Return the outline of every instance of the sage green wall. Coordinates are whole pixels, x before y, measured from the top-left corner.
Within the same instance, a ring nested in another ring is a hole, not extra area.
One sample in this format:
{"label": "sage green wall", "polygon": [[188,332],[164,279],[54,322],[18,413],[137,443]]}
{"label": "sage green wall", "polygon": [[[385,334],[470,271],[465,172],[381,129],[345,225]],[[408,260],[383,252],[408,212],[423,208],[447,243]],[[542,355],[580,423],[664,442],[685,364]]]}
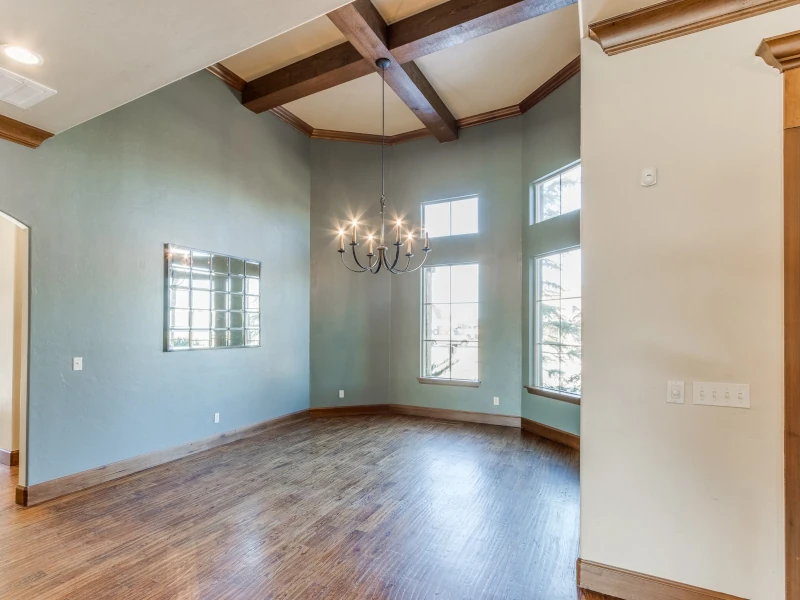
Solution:
{"label": "sage green wall", "polygon": [[[377,275],[349,273],[341,263],[337,234],[339,227],[357,217],[363,222],[374,217],[380,194],[380,146],[314,140],[312,145],[311,276],[311,312],[310,343],[311,351],[310,402],[312,407],[387,403],[389,385],[391,304],[389,276],[383,271]],[[338,390],[345,390],[344,400],[338,397]],[[364,256],[366,246],[361,246],[359,255]]]}
{"label": "sage green wall", "polygon": [[[530,256],[579,244],[579,214],[569,215],[535,227],[528,227],[528,183],[580,158],[580,85],[577,76],[523,116],[463,130],[457,143],[445,144],[424,140],[387,148],[387,194],[390,212],[420,224],[420,202],[478,194],[480,234],[433,239],[428,265],[477,262],[480,266],[480,388],[423,385],[416,381],[420,368],[421,273],[398,276],[347,273],[339,262],[335,233],[353,212],[376,223],[380,185],[380,148],[376,146],[312,140],[311,406],[393,403],[521,416],[576,433],[579,408],[522,393],[528,382],[526,326],[528,322],[527,270]],[[338,389],[345,389],[345,400],[338,400]],[[500,406],[493,406],[493,396],[500,397]]]}
{"label": "sage green wall", "polygon": [[[59,135],[35,151],[0,140],[0,209],[31,227],[30,392],[28,419],[28,485],[249,425],[308,407],[310,140],[272,115],[256,115],[242,107],[238,98],[219,80],[203,71]],[[261,348],[173,353],[163,353],[163,245],[165,241],[262,260],[262,344]],[[84,371],[71,371],[72,356],[84,357]],[[213,412],[221,412],[221,423],[213,424]]]}
{"label": "sage green wall", "polygon": [[[420,372],[421,273],[392,278],[392,399],[393,403],[520,416],[521,328],[520,223],[523,214],[519,194],[522,173],[521,154],[522,136],[521,119],[510,119],[462,131],[457,143],[443,144],[428,140],[392,147],[390,191],[393,207],[419,224],[421,202],[470,195],[479,196],[479,234],[433,239],[428,264],[479,263],[479,368],[480,388],[471,388],[419,384],[416,379]],[[493,406],[493,396],[500,397],[500,406]]]}
{"label": "sage green wall", "polygon": [[[525,385],[532,384],[530,347],[531,319],[532,264],[535,257],[580,245],[580,210],[530,226],[530,183],[580,159],[580,75],[567,82],[523,116],[523,191],[524,218],[522,222],[522,373],[522,380]],[[522,417],[579,435],[580,429],[580,408],[574,405],[529,394],[525,391],[522,395]]]}

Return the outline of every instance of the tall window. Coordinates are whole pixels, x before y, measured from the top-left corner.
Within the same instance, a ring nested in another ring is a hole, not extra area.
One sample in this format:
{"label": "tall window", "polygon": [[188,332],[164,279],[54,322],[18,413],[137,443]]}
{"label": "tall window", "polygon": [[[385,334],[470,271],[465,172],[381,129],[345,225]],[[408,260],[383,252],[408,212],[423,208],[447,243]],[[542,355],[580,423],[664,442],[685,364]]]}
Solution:
{"label": "tall window", "polygon": [[479,333],[479,295],[478,291],[479,271],[478,263],[446,266],[424,267],[423,275],[422,377],[455,380],[477,381],[479,377],[478,368]]}
{"label": "tall window", "polygon": [[581,205],[581,166],[578,162],[535,182],[531,186],[531,224],[535,224],[560,215],[580,209]]}
{"label": "tall window", "polygon": [[431,238],[478,233],[478,197],[469,197],[460,199],[443,201],[427,202],[422,204],[423,214],[423,227]]}
{"label": "tall window", "polygon": [[536,307],[534,362],[534,381],[536,386],[578,395],[581,391],[581,255],[580,248],[571,251],[543,256],[535,259]]}
{"label": "tall window", "polygon": [[260,345],[260,262],[167,244],[165,248],[166,272],[165,351],[245,347],[256,347]]}

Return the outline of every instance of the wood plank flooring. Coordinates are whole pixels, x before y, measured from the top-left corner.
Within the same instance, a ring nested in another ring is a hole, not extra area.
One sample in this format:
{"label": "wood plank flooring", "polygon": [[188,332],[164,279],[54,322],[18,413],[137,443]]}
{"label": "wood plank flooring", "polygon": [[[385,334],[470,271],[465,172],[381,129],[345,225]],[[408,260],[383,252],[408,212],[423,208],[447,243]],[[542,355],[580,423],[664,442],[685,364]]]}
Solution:
{"label": "wood plank flooring", "polygon": [[14,469],[0,469],[0,598],[18,600],[78,599],[155,600],[298,599],[577,600],[601,600],[601,596],[581,596],[574,583],[578,543],[578,453],[513,428],[444,422],[397,415],[304,420],[287,426],[279,433],[249,438],[40,506],[24,509],[13,504]]}

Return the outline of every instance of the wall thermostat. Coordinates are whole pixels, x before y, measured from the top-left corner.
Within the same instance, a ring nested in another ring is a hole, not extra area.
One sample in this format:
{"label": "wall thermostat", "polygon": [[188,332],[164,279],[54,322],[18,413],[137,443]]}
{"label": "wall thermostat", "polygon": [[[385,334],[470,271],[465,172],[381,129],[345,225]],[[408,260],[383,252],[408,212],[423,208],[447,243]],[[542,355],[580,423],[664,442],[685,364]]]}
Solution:
{"label": "wall thermostat", "polygon": [[656,185],[657,181],[657,169],[654,167],[650,167],[642,169],[641,180],[641,185],[644,187],[650,187]]}

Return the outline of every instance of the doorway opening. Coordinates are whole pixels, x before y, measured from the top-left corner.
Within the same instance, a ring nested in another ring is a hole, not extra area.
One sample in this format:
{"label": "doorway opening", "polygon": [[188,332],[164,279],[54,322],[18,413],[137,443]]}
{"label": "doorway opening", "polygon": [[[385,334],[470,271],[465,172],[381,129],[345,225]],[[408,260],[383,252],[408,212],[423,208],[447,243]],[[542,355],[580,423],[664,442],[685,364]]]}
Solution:
{"label": "doorway opening", "polygon": [[29,236],[29,227],[0,211],[0,488],[3,492],[3,496],[13,500],[15,487],[26,483],[27,411],[28,386]]}

